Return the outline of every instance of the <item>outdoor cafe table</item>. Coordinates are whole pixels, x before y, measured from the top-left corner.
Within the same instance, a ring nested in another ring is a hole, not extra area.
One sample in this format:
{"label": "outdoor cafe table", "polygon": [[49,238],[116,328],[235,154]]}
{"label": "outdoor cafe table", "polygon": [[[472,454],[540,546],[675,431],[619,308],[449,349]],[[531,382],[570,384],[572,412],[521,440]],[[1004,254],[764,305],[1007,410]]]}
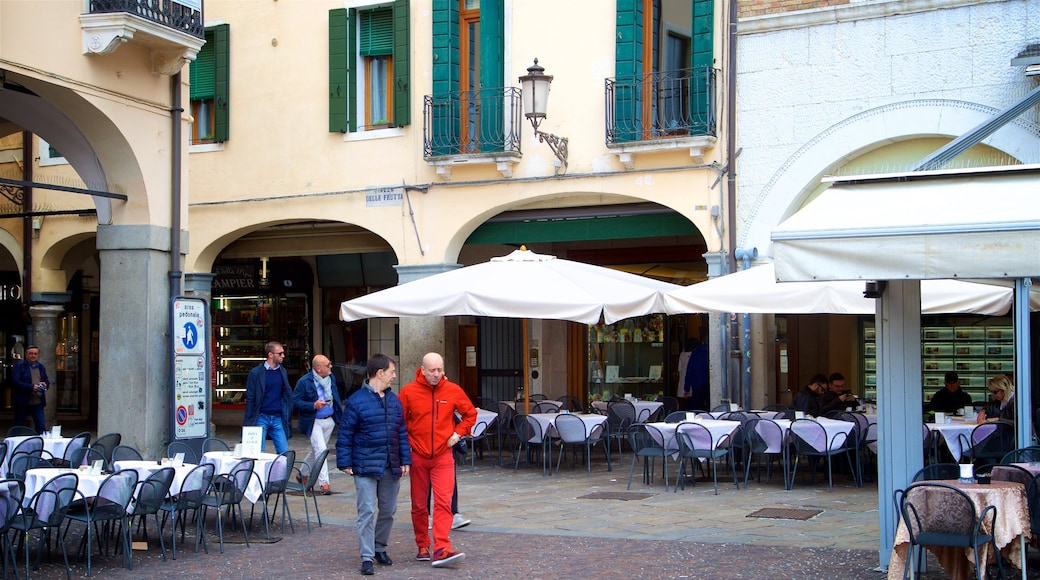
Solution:
{"label": "outdoor cafe table", "polygon": [[477,419],[471,431],[471,435],[474,437],[478,437],[482,435],[484,431],[496,421],[498,417],[498,413],[482,409],[477,407]]}
{"label": "outdoor cafe table", "polygon": [[[266,485],[270,465],[279,455],[272,453],[260,453],[254,460],[253,476],[251,477],[244,494],[245,498],[251,503],[255,504],[262,496],[263,490]],[[247,457],[234,457],[232,451],[211,451],[203,454],[202,463],[214,464],[214,475],[228,474],[235,465]]]}
{"label": "outdoor cafe table", "polygon": [[[631,400],[636,412],[637,421],[641,421],[650,416],[663,406],[663,402],[638,400]],[[605,415],[608,408],[608,402],[602,401],[595,401],[592,403],[594,408],[600,411]]]}
{"label": "outdoor cafe table", "polygon": [[[547,399],[539,401],[531,400],[530,402],[531,406],[545,403],[553,405],[558,409],[562,406],[563,402],[555,400]],[[506,404],[518,412],[523,412],[524,406],[524,401],[502,401]]]}
{"label": "outdoor cafe table", "polygon": [[[72,438],[68,437],[43,437],[43,449],[49,453],[52,457],[60,458],[64,456],[65,451]],[[7,453],[0,463],[0,473],[6,476],[9,467],[8,463],[14,450],[19,444],[33,436],[14,436],[8,437],[4,440],[7,445]]]}
{"label": "outdoor cafe table", "polygon": [[[1023,580],[1026,578],[1024,544],[1030,533],[1026,492],[1024,486],[1015,482],[993,481],[989,484],[962,484],[957,480],[943,480],[938,482],[956,487],[967,494],[975,505],[977,515],[987,506],[992,505],[996,507],[995,530],[986,530],[994,534],[997,545],[1008,561],[1020,568]],[[941,566],[952,579],[969,578],[974,562],[972,549],[928,547],[929,551],[935,554]],[[888,570],[888,578],[892,580],[901,579],[909,551],[909,534],[904,521],[900,517]],[[979,548],[979,560],[984,567],[990,556],[990,543]],[[1016,536],[1020,541],[1014,543]],[[981,576],[985,579],[985,570]]]}
{"label": "outdoor cafe table", "polygon": [[[718,448],[720,443],[724,441],[726,437],[731,436],[742,424],[738,421],[718,420],[706,418],[699,418],[689,422],[698,424],[706,428],[711,435],[713,448]],[[648,422],[647,427],[654,427],[649,431],[656,441],[659,432],[664,441],[658,441],[666,449],[678,452],[679,445],[676,440],[677,434],[681,429],[685,432],[691,429],[688,427],[684,427],[684,423]]]}
{"label": "outdoor cafe table", "polygon": [[972,432],[978,425],[973,422],[966,422],[961,418],[954,418],[950,423],[926,423],[927,428],[934,433],[939,433],[942,437],[955,461],[959,462],[965,450],[961,447],[963,442],[970,442]]}
{"label": "outdoor cafe table", "polygon": [[[555,421],[562,413],[538,413],[527,415],[539,423],[544,438],[555,434]],[[566,413],[581,419],[586,427],[586,433],[596,426],[605,423],[607,419],[606,415],[577,413]]]}
{"label": "outdoor cafe table", "polygon": [[59,475],[66,473],[76,473],[78,477],[77,490],[84,498],[96,497],[102,483],[111,473],[105,473],[90,475],[88,469],[56,468],[36,468],[27,470],[25,476],[25,495],[23,501],[23,506],[29,506],[34,495],[44,487],[48,481]]}
{"label": "outdoor cafe table", "polygon": [[[855,423],[822,417],[812,419],[822,426],[826,436],[826,441],[821,441],[815,438],[806,438],[806,442],[818,451],[826,451],[828,448],[833,449],[843,446],[847,437],[855,426]],[[773,422],[780,426],[783,432],[786,438],[793,422],[794,421],[781,419],[773,419]],[[838,437],[843,434],[846,437]],[[803,433],[797,433],[801,436]]]}
{"label": "outdoor cafe table", "polygon": [[192,464],[183,464],[178,467],[173,467],[172,463],[159,464],[155,461],[141,460],[121,460],[114,462],[113,466],[116,471],[120,470],[131,469],[137,472],[140,483],[162,468],[171,467],[174,469],[174,475],[171,486],[169,491],[169,495],[177,495],[180,491],[182,485],[187,475],[198,465]]}

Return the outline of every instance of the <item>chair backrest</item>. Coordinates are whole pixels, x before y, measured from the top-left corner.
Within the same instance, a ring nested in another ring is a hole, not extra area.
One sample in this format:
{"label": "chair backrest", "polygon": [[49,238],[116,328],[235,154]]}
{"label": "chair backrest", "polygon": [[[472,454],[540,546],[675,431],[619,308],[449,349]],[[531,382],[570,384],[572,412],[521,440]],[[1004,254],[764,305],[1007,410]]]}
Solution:
{"label": "chair backrest", "polygon": [[118,471],[110,475],[102,481],[93,504],[95,512],[106,503],[121,507],[124,514],[127,510],[136,490],[139,476],[136,470],[129,469]]}
{"label": "chair backrest", "polygon": [[[636,455],[663,455],[664,450],[663,443],[663,435],[659,432],[653,433],[649,430],[654,429],[644,423],[635,423],[630,426],[627,433],[630,446],[633,451]],[[655,434],[659,436],[654,437]]]}
{"label": "chair backrest", "polygon": [[1010,451],[1015,450],[1015,434],[1013,425],[1009,422],[999,421],[982,423],[973,429],[970,440],[972,444],[971,453],[976,459],[991,460],[990,464],[1000,460]]}
{"label": "chair backrest", "polygon": [[305,489],[312,492],[317,481],[320,468],[325,462],[329,453],[329,449],[327,447],[324,451],[319,452],[310,468],[309,474],[306,482]]}
{"label": "chair backrest", "polygon": [[795,410],[791,409],[783,409],[777,411],[773,417],[773,419],[794,420],[795,418]]}
{"label": "chair backrest", "polygon": [[227,443],[220,439],[215,437],[209,437],[204,440],[202,449],[204,453],[215,451],[229,451],[231,449]]}
{"label": "chair backrest", "polygon": [[505,402],[498,402],[498,415],[500,424],[512,425],[513,419],[517,412],[514,407],[512,407]]}
{"label": "chair backrest", "polygon": [[1021,483],[1023,486],[1027,486],[1033,478],[1033,474],[1028,470],[1016,465],[1001,465],[994,467],[991,476],[993,481],[1005,481]]}
{"label": "chair backrest", "polygon": [[658,416],[664,417],[673,412],[679,410],[679,401],[675,396],[659,396],[657,400],[662,403]]}
{"label": "chair backrest", "polygon": [[[45,527],[53,527],[61,524],[70,505],[75,497],[79,476],[75,473],[64,473],[56,476],[44,484],[43,488],[36,493],[30,501],[29,507],[36,517],[40,526]],[[23,514],[27,513],[23,509]]]}
{"label": "chair backrest", "polygon": [[1040,462],[1040,447],[1035,446],[1031,446],[1013,450],[1007,453],[1000,461],[1001,464],[1019,463]]}
{"label": "chair backrest", "polygon": [[[683,422],[678,425],[676,432],[676,438],[681,455],[687,456],[697,451],[707,451],[714,450],[717,446],[709,430],[701,424],[693,422]],[[724,446],[724,442],[720,441],[718,446]]]}
{"label": "chair backrest", "polygon": [[843,437],[837,436],[835,441],[828,441],[826,430],[816,420],[807,418],[793,420],[790,427],[790,439],[794,446],[797,453],[802,454],[813,454],[820,453],[843,446],[845,441]]}
{"label": "chair backrest", "polygon": [[0,481],[0,536],[7,534],[11,528],[11,524],[16,520],[19,514],[24,493],[24,483],[18,480],[10,479],[4,479]]}
{"label": "chair backrest", "polygon": [[267,495],[282,493],[286,490],[293,464],[295,463],[295,458],[296,454],[294,450],[290,449],[277,456],[268,466],[267,483],[264,492]]}
{"label": "chair backrest", "polygon": [[26,472],[30,469],[54,467],[50,461],[43,457],[44,450],[34,450],[29,452],[17,452],[9,459],[9,467],[7,476],[12,479],[16,479],[24,481]]}
{"label": "chair backrest", "polygon": [[559,411],[559,407],[551,403],[547,402],[542,402],[534,403],[532,400],[531,409],[531,413],[556,413]]}
{"label": "chair backrest", "polygon": [[920,543],[916,540],[923,534],[928,533],[948,534],[968,537],[972,537],[976,528],[977,514],[974,503],[964,492],[950,485],[934,482],[921,482],[913,484],[906,489],[900,500],[900,512],[914,543]]}
{"label": "chair backrest", "polygon": [[170,458],[174,457],[179,453],[184,453],[184,463],[198,464],[198,458],[194,450],[187,444],[181,441],[173,441],[168,444],[166,452],[166,456]]}
{"label": "chair backrest", "polygon": [[558,401],[562,403],[560,408],[561,410],[565,409],[571,412],[583,412],[584,408],[580,400],[576,397],[572,395],[564,395],[557,398]]}
{"label": "chair backrest", "polygon": [[474,403],[475,407],[494,412],[497,408],[497,402],[491,399],[483,397],[477,397]]}
{"label": "chair backrest", "polygon": [[789,406],[785,404],[779,403],[776,403],[765,406],[764,410],[778,412],[782,411],[791,410]]}
{"label": "chair backrest", "polygon": [[684,411],[673,411],[668,414],[665,418],[665,423],[679,423],[685,421],[687,413]]}
{"label": "chair backrest", "polygon": [[783,429],[772,420],[759,418],[750,420],[744,426],[744,437],[749,450],[754,453],[766,453],[775,454],[783,451],[784,437]]}
{"label": "chair backrest", "polygon": [[487,437],[489,428],[495,427],[498,421],[498,417],[496,416],[489,421],[491,422],[481,421],[477,421],[471,429],[471,438],[474,440],[479,440]]}
{"label": "chair backrest", "polygon": [[533,393],[529,396],[529,400],[533,402],[534,401],[544,401],[547,399],[546,395],[545,395],[541,393]]}
{"label": "chair backrest", "polygon": [[925,466],[916,473],[912,480],[913,482],[958,479],[960,476],[960,468],[959,464],[953,463],[937,463]]}
{"label": "chair backrest", "polygon": [[1031,532],[1035,538],[1040,532],[1040,475],[1036,475],[1031,481],[1027,487],[1027,501],[1029,513]]}
{"label": "chair backrest", "polygon": [[585,424],[582,419],[574,415],[568,414],[560,414],[555,421],[555,428],[561,440],[565,443],[584,443],[588,438],[588,434]]}
{"label": "chair backrest", "polygon": [[726,403],[722,403],[715,406],[711,408],[711,412],[726,412],[730,411],[730,404]]}
{"label": "chair backrest", "polygon": [[63,459],[71,464],[71,459],[73,452],[78,449],[84,448],[89,446],[91,434],[85,431],[74,435],[67,445],[63,454]]}
{"label": "chair backrest", "polygon": [[37,435],[36,429],[26,426],[15,425],[9,428],[7,432],[7,437],[20,436],[33,436]]}
{"label": "chair backrest", "polygon": [[44,446],[43,438],[34,434],[19,442],[11,451],[11,456],[21,453],[30,453],[34,451],[42,451]]}
{"label": "chair backrest", "polygon": [[514,430],[521,441],[529,443],[541,443],[543,439],[543,435],[541,427],[537,420],[530,418],[527,414],[517,413],[514,418]]}
{"label": "chair backrest", "polygon": [[112,455],[112,459],[113,463],[117,461],[126,460],[143,460],[143,457],[137,449],[131,446],[123,445],[119,445],[114,448]]}
{"label": "chair backrest", "polygon": [[637,414],[634,406],[631,402],[624,400],[609,402],[607,408],[608,420],[613,428],[616,425],[626,427],[637,422]]}
{"label": "chair backrest", "polygon": [[215,465],[207,463],[198,466],[192,469],[185,478],[181,485],[180,491],[174,499],[177,510],[192,509],[200,506],[202,501],[209,491],[214,475]]}
{"label": "chair backrest", "polygon": [[68,458],[70,467],[78,467],[82,465],[90,465],[96,460],[104,461],[105,459],[102,453],[98,449],[91,447],[80,447],[69,454]]}
{"label": "chair backrest", "polygon": [[133,511],[134,515],[147,515],[156,513],[168,495],[175,476],[175,470],[171,467],[165,467],[154,472],[138,484]]}
{"label": "chair backrest", "polygon": [[122,437],[120,433],[112,432],[98,437],[90,446],[96,449],[103,455],[107,465],[111,465],[112,461],[112,454],[116,446],[120,445]]}

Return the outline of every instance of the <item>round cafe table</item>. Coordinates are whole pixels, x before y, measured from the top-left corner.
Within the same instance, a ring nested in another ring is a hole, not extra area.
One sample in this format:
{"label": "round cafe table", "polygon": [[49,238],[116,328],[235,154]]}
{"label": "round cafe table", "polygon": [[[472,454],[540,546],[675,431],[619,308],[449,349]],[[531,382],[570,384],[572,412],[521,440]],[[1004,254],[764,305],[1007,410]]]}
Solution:
{"label": "round cafe table", "polygon": [[[266,484],[270,465],[279,455],[272,453],[260,453],[254,460],[253,476],[251,477],[244,494],[245,498],[251,503],[255,504],[261,497]],[[234,466],[247,457],[235,457],[232,451],[211,451],[203,454],[202,463],[209,463],[215,466],[214,474],[229,474]]]}

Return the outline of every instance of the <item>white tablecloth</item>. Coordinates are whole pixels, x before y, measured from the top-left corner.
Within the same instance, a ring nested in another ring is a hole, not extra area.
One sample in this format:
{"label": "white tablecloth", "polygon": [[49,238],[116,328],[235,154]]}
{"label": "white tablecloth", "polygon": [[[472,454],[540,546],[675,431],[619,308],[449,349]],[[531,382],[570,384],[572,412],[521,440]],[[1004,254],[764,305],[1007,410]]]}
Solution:
{"label": "white tablecloth", "polygon": [[[562,414],[556,413],[543,413],[541,414],[530,414],[529,416],[537,421],[541,427],[543,438],[551,434],[555,434],[555,421]],[[571,415],[580,418],[585,424],[587,432],[596,426],[605,423],[607,419],[606,415],[592,414],[585,414],[571,413]]]}
{"label": "white tablecloth", "polygon": [[[49,453],[54,457],[59,458],[63,457],[65,450],[72,438],[62,437],[57,438],[43,438],[43,449]],[[7,445],[7,453],[0,464],[0,473],[6,476],[8,469],[9,460],[18,444],[19,444],[32,436],[14,436],[5,438]]]}
{"label": "white tablecloth", "polygon": [[[121,460],[114,462],[114,468],[118,470],[133,469],[138,473],[139,481],[143,481],[159,470],[165,467],[173,467],[169,464],[163,465],[158,464],[154,461],[128,460]],[[191,464],[183,464],[182,466],[174,468],[174,476],[169,493],[170,495],[174,495],[178,494],[185,479],[190,471],[198,466]]]}
{"label": "white tablecloth", "polygon": [[961,434],[964,440],[970,443],[971,433],[978,424],[959,421],[953,421],[950,423],[926,423],[927,426],[933,433],[938,432],[943,438],[955,461],[959,462],[964,451]]}
{"label": "white tablecloth", "polygon": [[22,504],[27,507],[31,502],[33,496],[45,486],[48,481],[57,476],[64,473],[76,473],[78,477],[77,491],[85,497],[92,497],[96,496],[103,481],[107,478],[109,474],[89,475],[87,470],[78,470],[67,468],[39,468],[27,470],[25,478],[25,496]]}
{"label": "white tablecloth", "polygon": [[[855,423],[821,417],[814,420],[822,426],[826,436],[826,441],[821,441],[814,437],[812,437],[813,433],[806,434],[796,430],[798,434],[817,450],[821,452],[828,448],[833,449],[839,448],[844,445],[847,437],[855,426]],[[791,428],[792,420],[772,420],[784,430],[785,437]],[[838,436],[842,433],[845,437]]]}
{"label": "white tablecloth", "polygon": [[[691,421],[706,428],[711,435],[713,447],[718,448],[719,444],[725,441],[727,436],[731,436],[742,424],[738,421],[729,421],[709,419],[705,418]],[[682,425],[684,433],[693,430],[682,423],[653,422],[646,425],[655,428],[649,430],[652,436],[657,440],[659,431],[664,440],[659,442],[667,449],[678,450],[678,443],[676,439],[676,435]]]}
{"label": "white tablecloth", "polygon": [[477,409],[477,417],[476,422],[471,430],[471,436],[478,437],[498,419],[498,413],[478,408]]}
{"label": "white tablecloth", "polygon": [[[253,473],[244,495],[249,502],[254,504],[261,498],[263,489],[266,485],[269,467],[271,462],[278,457],[278,454],[270,453],[261,453],[259,457],[255,458]],[[244,458],[234,457],[232,452],[213,451],[204,453],[202,463],[209,463],[215,466],[214,475],[229,474],[231,469]]]}
{"label": "white tablecloth", "polygon": [[[663,406],[663,402],[634,400],[629,402],[631,402],[635,409],[637,421],[643,421]],[[593,401],[593,407],[605,414],[608,408],[608,402],[602,401]]]}
{"label": "white tablecloth", "polygon": [[[525,401],[502,401],[506,404],[518,412],[523,412],[525,405]],[[564,404],[560,401],[552,400],[534,401],[533,399],[530,403],[532,407],[536,404],[547,403],[552,405],[558,409]]]}

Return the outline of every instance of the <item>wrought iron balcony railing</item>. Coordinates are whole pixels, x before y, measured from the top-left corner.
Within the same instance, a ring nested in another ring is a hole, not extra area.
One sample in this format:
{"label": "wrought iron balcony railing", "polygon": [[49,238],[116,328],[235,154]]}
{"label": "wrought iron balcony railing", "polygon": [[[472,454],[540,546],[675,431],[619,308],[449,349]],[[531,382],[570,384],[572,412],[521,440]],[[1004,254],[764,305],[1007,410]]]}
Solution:
{"label": "wrought iron balcony railing", "polygon": [[173,29],[181,31],[201,39],[205,39],[205,32],[202,5],[204,0],[89,0],[89,13],[94,14],[125,12]]}
{"label": "wrought iron balcony railing", "polygon": [[520,154],[520,140],[522,103],[520,89],[515,87],[496,88],[425,95],[423,108],[424,156],[426,160],[449,156],[512,153]]}
{"label": "wrought iron balcony railing", "polygon": [[716,70],[708,66],[657,72],[632,76],[606,79],[606,144],[614,144],[689,136],[716,136]]}

